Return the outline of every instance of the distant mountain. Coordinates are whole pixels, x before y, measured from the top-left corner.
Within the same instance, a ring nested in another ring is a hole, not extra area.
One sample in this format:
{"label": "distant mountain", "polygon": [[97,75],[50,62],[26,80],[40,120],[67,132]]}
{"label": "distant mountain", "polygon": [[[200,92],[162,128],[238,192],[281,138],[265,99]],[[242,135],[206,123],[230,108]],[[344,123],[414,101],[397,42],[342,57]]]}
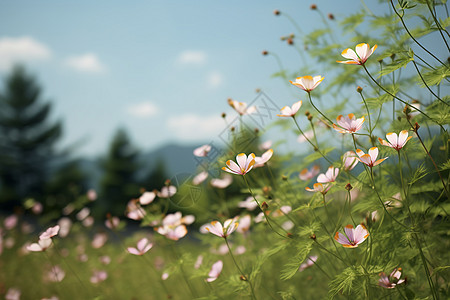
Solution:
{"label": "distant mountain", "polygon": [[[196,173],[197,167],[197,163],[193,154],[194,149],[202,144],[197,144],[194,146],[184,146],[173,144],[168,144],[150,151],[141,151],[141,155],[139,156],[139,160],[142,165],[142,171],[138,176],[143,176],[153,170],[154,170],[158,162],[162,160],[165,167],[168,178],[181,175],[185,177]],[[99,184],[102,176],[102,171],[99,166],[98,159],[88,158],[80,158],[80,164],[82,169],[90,178],[90,187],[97,189],[99,188]]]}

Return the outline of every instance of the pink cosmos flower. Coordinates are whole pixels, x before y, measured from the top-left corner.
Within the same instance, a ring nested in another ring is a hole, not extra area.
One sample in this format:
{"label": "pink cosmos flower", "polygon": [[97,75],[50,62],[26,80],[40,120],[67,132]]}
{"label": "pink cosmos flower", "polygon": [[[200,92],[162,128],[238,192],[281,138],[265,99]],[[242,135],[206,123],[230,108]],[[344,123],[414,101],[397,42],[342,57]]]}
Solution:
{"label": "pink cosmos flower", "polygon": [[162,187],[160,192],[157,193],[158,197],[163,198],[169,198],[176,194],[177,190],[178,189],[174,186],[165,186],[163,187]]}
{"label": "pink cosmos flower", "polygon": [[209,277],[205,280],[208,282],[212,282],[216,280],[220,274],[222,270],[223,266],[223,262],[220,260],[213,264],[213,265],[208,275]]}
{"label": "pink cosmos flower", "polygon": [[343,155],[342,162],[343,160],[343,164],[342,168],[347,171],[349,171],[351,170],[357,165],[358,161],[357,157],[354,151],[348,151]]}
{"label": "pink cosmos flower", "polygon": [[60,266],[56,265],[49,270],[49,271],[44,274],[44,278],[49,281],[54,282],[61,282],[64,278],[66,274],[65,272]]}
{"label": "pink cosmos flower", "polygon": [[[247,199],[238,203],[238,207],[242,208],[246,208],[247,210],[252,211],[257,207],[258,207],[258,204],[254,200],[252,196],[250,196],[246,198]],[[258,194],[256,197],[257,198],[259,198]]]}
{"label": "pink cosmos flower", "polygon": [[290,212],[292,211],[292,207],[287,205],[286,206],[282,206],[278,209],[273,212],[272,215],[274,217],[280,217],[286,215]]}
{"label": "pink cosmos flower", "polygon": [[386,134],[386,137],[388,141],[386,141],[380,138],[378,138],[379,141],[382,145],[390,147],[398,151],[399,150],[404,147],[407,142],[412,138],[412,136],[408,137],[408,130],[404,130],[400,132],[398,137],[396,133],[391,132]]}
{"label": "pink cosmos flower", "polygon": [[97,198],[97,194],[95,190],[93,189],[89,189],[86,194],[87,197],[89,201],[95,201]]}
{"label": "pink cosmos flower", "polygon": [[317,182],[322,183],[327,183],[334,182],[339,173],[339,169],[332,166],[330,166],[325,174],[320,174],[317,178]]}
{"label": "pink cosmos flower", "polygon": [[352,113],[346,116],[340,115],[337,117],[337,121],[338,125],[334,124],[333,123],[333,128],[337,131],[341,133],[354,133],[360,130],[365,120],[364,116],[358,119],[356,119],[355,115]]}
{"label": "pink cosmos flower", "polygon": [[296,86],[309,93],[309,92],[313,90],[323,81],[324,77],[323,77],[319,75],[312,77],[313,76],[309,76],[297,77],[295,81],[296,82],[290,81],[290,83]]}
{"label": "pink cosmos flower", "polygon": [[325,195],[331,187],[331,185],[330,184],[326,184],[324,185],[321,183],[316,183],[313,185],[313,189],[309,188],[310,187],[305,187],[306,190],[310,192],[319,192]]}
{"label": "pink cosmos flower", "polygon": [[211,150],[211,145],[206,144],[206,145],[201,146],[195,149],[194,148],[193,154],[198,157],[206,157]]}
{"label": "pink cosmos flower", "polygon": [[111,216],[106,219],[108,220],[105,220],[105,226],[110,229],[113,230],[117,228],[118,227],[120,223],[120,219],[116,216]]}
{"label": "pink cosmos flower", "polygon": [[43,207],[42,203],[36,201],[33,205],[31,209],[33,213],[37,215],[42,213],[43,209]]}
{"label": "pink cosmos flower", "polygon": [[143,238],[137,242],[137,248],[129,247],[128,246],[127,251],[131,254],[137,255],[140,256],[144,254],[150,250],[152,248],[153,244],[149,242],[147,238]]}
{"label": "pink cosmos flower", "polygon": [[199,269],[202,264],[203,260],[203,255],[199,255],[197,258],[195,263],[194,266],[195,269]]}
{"label": "pink cosmos flower", "polygon": [[127,203],[126,214],[127,217],[134,220],[140,220],[144,218],[147,213],[146,212],[138,203],[140,203],[136,200],[132,199]]}
{"label": "pink cosmos flower", "polygon": [[208,176],[208,172],[204,171],[202,171],[202,172],[198,174],[193,178],[192,182],[194,185],[198,185],[202,183],[204,181],[205,181]]}
{"label": "pink cosmos flower", "polygon": [[176,241],[183,237],[187,234],[187,229],[185,225],[181,225],[175,226],[166,225],[164,226],[155,228],[156,231],[162,235],[163,235],[172,240]]}
{"label": "pink cosmos flower", "polygon": [[39,243],[32,243],[32,244],[27,246],[26,248],[28,251],[37,252],[42,252],[49,248],[50,247],[52,243],[52,239],[50,238],[48,239],[42,239],[37,242]]}
{"label": "pink cosmos flower", "polygon": [[368,154],[365,154],[362,150],[358,149],[357,148],[356,152],[359,157],[358,160],[363,163],[372,168],[373,167],[379,164],[388,158],[388,157],[377,160],[378,154],[379,152],[377,147],[373,147],[369,149]]}
{"label": "pink cosmos flower", "polygon": [[337,61],[338,63],[351,64],[359,65],[363,65],[376,49],[378,45],[374,45],[371,49],[369,45],[370,44],[363,43],[359,43],[361,44],[356,45],[355,51],[349,48],[345,49],[341,54],[344,58],[350,59],[351,60],[343,61]]}
{"label": "pink cosmos flower", "polygon": [[261,157],[255,157],[255,163],[253,167],[255,168],[259,167],[263,167],[266,162],[269,161],[273,154],[273,150],[271,149],[270,149],[263,153]]}
{"label": "pink cosmos flower", "polygon": [[344,247],[349,248],[355,248],[365,240],[369,235],[369,234],[367,230],[363,224],[359,224],[355,230],[352,225],[348,225],[344,227],[345,234],[340,233],[336,231],[335,237],[334,237],[336,241],[344,246]]}
{"label": "pink cosmos flower", "polygon": [[265,142],[260,145],[259,144],[259,149],[263,150],[267,150],[271,148],[272,144],[273,144],[271,140],[269,140]]}
{"label": "pink cosmos flower", "polygon": [[237,112],[242,116],[243,115],[251,114],[257,111],[256,106],[247,107],[247,104],[244,102],[240,102],[230,99],[228,99],[228,104]]}
{"label": "pink cosmos flower", "polygon": [[388,277],[384,272],[379,273],[380,277],[378,284],[379,286],[390,289],[395,288],[395,286],[404,282],[405,282],[405,279],[400,279],[401,275],[402,268],[395,268]]}
{"label": "pink cosmos flower", "polygon": [[108,239],[108,235],[105,233],[99,233],[95,234],[92,240],[91,244],[93,248],[98,249],[104,246]]}
{"label": "pink cosmos flower", "polygon": [[97,284],[101,282],[106,280],[108,276],[107,272],[103,270],[97,271],[96,269],[93,273],[93,274],[90,279],[90,282],[94,284]]}
{"label": "pink cosmos flower", "polygon": [[277,114],[277,116],[282,117],[294,117],[300,108],[302,104],[302,101],[298,101],[291,106],[293,107],[285,106],[281,109],[281,114]]}
{"label": "pink cosmos flower", "polygon": [[155,192],[149,192],[147,191],[143,193],[139,199],[140,204],[143,205],[147,205],[153,202],[156,196]]}
{"label": "pink cosmos flower", "polygon": [[317,165],[315,165],[309,170],[306,168],[301,171],[299,175],[299,177],[300,179],[305,181],[309,180],[313,178],[320,172],[320,167]]}
{"label": "pink cosmos flower", "polygon": [[243,216],[245,217],[240,218],[240,220],[239,224],[237,228],[237,232],[245,234],[243,233],[245,233],[249,231],[251,223],[251,216],[247,214],[247,215]]}
{"label": "pink cosmos flower", "polygon": [[21,292],[19,289],[15,288],[9,288],[5,296],[5,299],[8,300],[20,300]]}
{"label": "pink cosmos flower", "polygon": [[50,239],[52,237],[57,235],[59,231],[60,227],[61,226],[57,225],[56,226],[48,228],[45,232],[40,235],[39,238],[41,240],[46,239]]}
{"label": "pink cosmos flower", "polygon": [[12,229],[16,226],[18,222],[18,218],[17,215],[13,214],[5,218],[4,223],[4,225],[7,230],[11,230]]}
{"label": "pink cosmos flower", "polygon": [[226,174],[221,178],[217,178],[211,179],[210,183],[213,187],[223,189],[227,187],[231,184],[233,180],[231,175],[227,174]]}
{"label": "pink cosmos flower", "polygon": [[298,136],[297,141],[298,143],[302,143],[307,141],[307,139],[310,140],[314,137],[314,131],[312,130],[308,130]]}
{"label": "pink cosmos flower", "polygon": [[255,163],[255,155],[256,154],[252,153],[247,156],[245,153],[241,153],[236,156],[237,165],[233,160],[228,160],[226,163],[227,167],[222,167],[222,171],[223,170],[230,173],[240,175],[244,175],[248,173],[253,167]]}
{"label": "pink cosmos flower", "polygon": [[169,276],[169,273],[165,272],[164,272],[161,277],[162,280],[167,280]]}
{"label": "pink cosmos flower", "polygon": [[314,265],[318,258],[318,256],[309,256],[306,260],[306,262],[302,263],[300,266],[298,271],[301,272],[310,267]]}
{"label": "pink cosmos flower", "polygon": [[82,209],[76,214],[76,218],[80,221],[84,220],[86,218],[90,215],[90,209],[86,207]]}
{"label": "pink cosmos flower", "polygon": [[226,220],[223,225],[218,221],[213,221],[208,225],[204,228],[207,230],[211,233],[220,237],[226,238],[233,232],[238,228],[239,223],[237,222],[238,218],[239,217],[234,217],[236,218]]}

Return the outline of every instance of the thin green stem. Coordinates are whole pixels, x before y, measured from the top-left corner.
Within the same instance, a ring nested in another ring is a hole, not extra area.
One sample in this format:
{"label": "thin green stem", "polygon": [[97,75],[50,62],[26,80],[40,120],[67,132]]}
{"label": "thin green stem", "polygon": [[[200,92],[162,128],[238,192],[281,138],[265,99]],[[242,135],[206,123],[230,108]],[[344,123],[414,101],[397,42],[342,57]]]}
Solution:
{"label": "thin green stem", "polygon": [[331,125],[327,124],[327,125],[331,127],[334,123],[319,110],[314,104],[312,100],[312,98],[310,92],[307,92],[309,99],[311,104],[317,112],[323,116]]}
{"label": "thin green stem", "polygon": [[236,267],[244,280],[245,281],[249,283],[250,288],[252,296],[253,299],[257,299],[255,295],[254,289],[249,277],[246,276],[237,263],[235,259],[226,237],[224,237],[230,255]]}

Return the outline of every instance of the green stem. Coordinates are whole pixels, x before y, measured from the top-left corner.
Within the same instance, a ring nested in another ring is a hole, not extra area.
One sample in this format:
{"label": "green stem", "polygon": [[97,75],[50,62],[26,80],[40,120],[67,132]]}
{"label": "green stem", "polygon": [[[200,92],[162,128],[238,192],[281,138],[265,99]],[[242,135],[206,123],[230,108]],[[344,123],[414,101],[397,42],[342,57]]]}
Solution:
{"label": "green stem", "polygon": [[310,92],[307,92],[308,94],[309,99],[311,104],[317,112],[318,112],[332,125],[326,124],[330,127],[332,126],[333,122],[320,111],[314,104],[312,100],[312,98]]}
{"label": "green stem", "polygon": [[255,295],[254,289],[249,277],[245,276],[244,272],[241,269],[237,263],[235,259],[226,237],[224,237],[225,241],[231,257],[236,267],[244,280],[244,281],[248,282],[251,290],[252,297],[253,299],[257,299]]}
{"label": "green stem", "polygon": [[417,234],[415,232],[413,235],[420,253],[420,256],[422,261],[423,267],[424,267],[430,289],[433,296],[433,299],[436,300],[438,299],[438,296],[431,277],[430,272],[428,268],[427,262],[423,252],[419,238]]}

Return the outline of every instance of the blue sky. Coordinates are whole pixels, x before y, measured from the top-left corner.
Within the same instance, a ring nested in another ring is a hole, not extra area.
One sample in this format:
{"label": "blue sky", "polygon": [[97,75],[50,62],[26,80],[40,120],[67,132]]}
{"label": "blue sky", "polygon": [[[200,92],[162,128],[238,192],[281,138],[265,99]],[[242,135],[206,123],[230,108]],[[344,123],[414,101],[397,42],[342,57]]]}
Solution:
{"label": "blue sky", "polygon": [[[224,129],[225,125],[220,115],[223,111],[232,114],[226,98],[249,102],[256,98],[255,88],[261,88],[281,107],[297,100],[281,81],[270,77],[277,69],[274,60],[260,55],[263,48],[278,53],[291,69],[300,66],[299,55],[279,38],[296,30],[287,19],[273,16],[274,8],[287,12],[307,31],[320,27],[320,17],[309,9],[311,1],[135,1],[131,2],[119,1],[3,1],[0,13],[0,75],[4,78],[13,62],[22,61],[38,79],[43,88],[44,96],[55,104],[52,119],[63,119],[65,132],[63,145],[83,141],[77,152],[84,155],[95,155],[105,152],[113,133],[120,126],[127,128],[135,144],[142,149],[150,149],[169,142],[188,144],[208,142]],[[344,17],[349,6],[359,1],[315,1],[325,14],[332,12],[338,19]]]}

